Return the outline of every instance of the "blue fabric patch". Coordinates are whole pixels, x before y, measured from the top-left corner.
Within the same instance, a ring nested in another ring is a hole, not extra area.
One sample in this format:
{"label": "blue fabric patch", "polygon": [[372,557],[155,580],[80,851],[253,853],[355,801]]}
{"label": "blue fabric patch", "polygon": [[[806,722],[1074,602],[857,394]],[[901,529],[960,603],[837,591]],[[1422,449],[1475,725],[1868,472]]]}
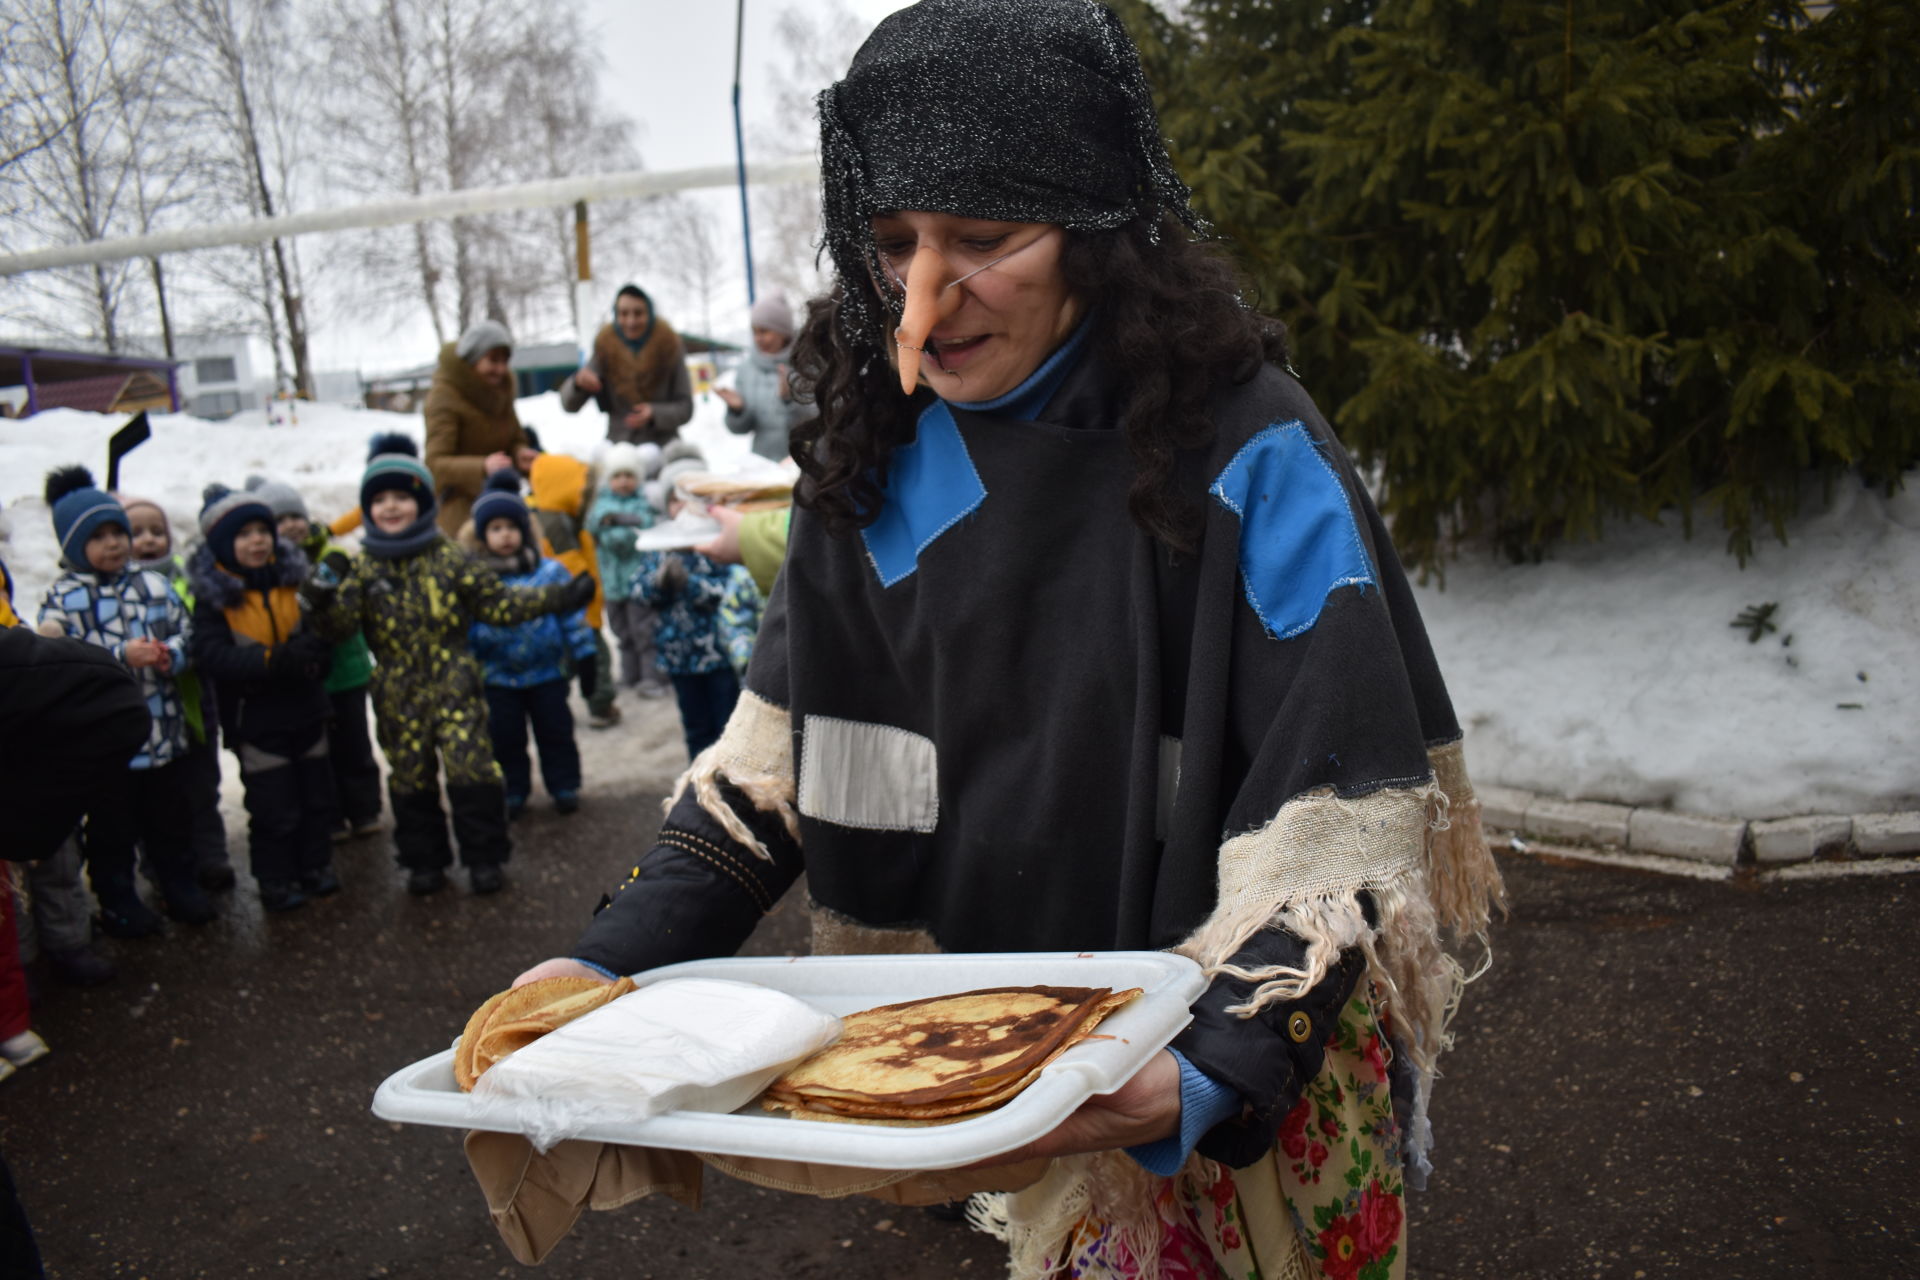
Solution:
{"label": "blue fabric patch", "polygon": [[1328,595],[1340,586],[1371,584],[1376,580],[1343,485],[1304,424],[1296,420],[1268,427],[1246,443],[1211,486],[1208,492],[1241,519],[1240,566],[1247,600],[1271,636],[1284,640],[1313,627]]}
{"label": "blue fabric patch", "polygon": [[880,517],[861,532],[871,561],[883,587],[891,587],[916,571],[919,554],[942,534],[981,505],[987,492],[946,403],[937,400],[920,415],[915,442],[893,452]]}

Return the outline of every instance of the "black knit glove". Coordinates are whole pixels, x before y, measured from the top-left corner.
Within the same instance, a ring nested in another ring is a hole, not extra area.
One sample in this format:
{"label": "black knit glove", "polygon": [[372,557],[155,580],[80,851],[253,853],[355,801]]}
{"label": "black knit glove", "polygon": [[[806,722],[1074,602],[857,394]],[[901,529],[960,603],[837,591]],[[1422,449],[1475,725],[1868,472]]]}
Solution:
{"label": "black knit glove", "polygon": [[578,686],[583,700],[591,701],[597,688],[597,662],[594,655],[589,654],[576,660]]}
{"label": "black knit glove", "polygon": [[331,646],[324,639],[310,632],[300,631],[290,637],[272,652],[267,665],[269,675],[276,681],[292,683],[317,681],[326,674],[331,656]]}
{"label": "black knit glove", "polygon": [[310,612],[317,611],[323,612],[330,607],[340,586],[351,572],[352,564],[346,555],[336,550],[325,555],[298,588],[297,593],[303,609]]}
{"label": "black knit glove", "polygon": [[593,598],[596,590],[596,583],[591,574],[582,573],[571,580],[560,592],[560,602],[554,613],[569,613],[585,608]]}

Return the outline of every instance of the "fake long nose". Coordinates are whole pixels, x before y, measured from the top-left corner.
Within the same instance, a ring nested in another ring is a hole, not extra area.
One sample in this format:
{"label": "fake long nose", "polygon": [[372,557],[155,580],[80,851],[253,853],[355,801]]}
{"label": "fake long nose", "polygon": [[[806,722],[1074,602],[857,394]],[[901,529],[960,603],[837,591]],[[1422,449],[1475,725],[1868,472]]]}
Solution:
{"label": "fake long nose", "polygon": [[918,385],[924,351],[929,335],[937,323],[955,314],[963,299],[960,291],[947,288],[951,276],[945,257],[931,244],[923,244],[916,252],[907,274],[906,298],[901,321],[895,333],[902,391],[911,396]]}

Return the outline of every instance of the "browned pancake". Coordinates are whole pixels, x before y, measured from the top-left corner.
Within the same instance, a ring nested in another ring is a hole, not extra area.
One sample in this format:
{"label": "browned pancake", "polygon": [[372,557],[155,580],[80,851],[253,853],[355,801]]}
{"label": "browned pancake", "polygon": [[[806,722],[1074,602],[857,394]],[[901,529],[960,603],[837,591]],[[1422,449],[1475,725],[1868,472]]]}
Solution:
{"label": "browned pancake", "polygon": [[840,1039],[775,1081],[762,1100],[767,1107],[863,1118],[936,1119],[996,1107],[1025,1088],[1053,1058],[1085,1037],[1105,1015],[1139,993],[1138,988],[1117,994],[1106,988],[1007,987],[980,990],[880,1007],[846,1017]]}
{"label": "browned pancake", "polygon": [[478,1077],[496,1062],[569,1021],[603,1005],[634,989],[632,978],[623,976],[610,984],[596,979],[561,977],[541,980],[497,994],[484,1003],[470,1018],[457,1045],[453,1062],[456,1081],[463,1091],[470,1091]]}

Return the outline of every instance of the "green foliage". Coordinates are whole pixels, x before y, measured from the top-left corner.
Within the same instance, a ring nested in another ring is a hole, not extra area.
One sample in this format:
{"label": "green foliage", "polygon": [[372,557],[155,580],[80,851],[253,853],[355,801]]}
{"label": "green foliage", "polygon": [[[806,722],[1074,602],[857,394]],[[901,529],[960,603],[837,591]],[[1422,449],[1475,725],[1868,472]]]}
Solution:
{"label": "green foliage", "polygon": [[1920,456],[1920,242],[1914,213],[1920,158],[1920,6],[1909,0],[1854,0],[1811,21],[1798,3],[1678,0],[1193,0],[1176,21],[1146,0],[1115,0],[1141,46],[1176,157],[1200,208],[1243,259],[1263,306],[1289,323],[1302,376],[1362,464],[1379,467],[1402,556],[1437,568],[1455,535],[1489,537],[1516,556],[1537,556],[1557,539],[1597,536],[1608,515],[1715,512],[1742,560],[1766,527],[1781,535],[1810,475],[1832,482],[1849,471],[1890,489]]}
{"label": "green foliage", "polygon": [[[1733,628],[1746,630],[1749,643],[1754,645],[1766,634],[1777,632],[1778,628],[1772,620],[1778,608],[1777,602],[1767,602],[1762,604],[1749,606],[1734,618],[1729,625]],[[1790,642],[1790,635],[1785,643]]]}

